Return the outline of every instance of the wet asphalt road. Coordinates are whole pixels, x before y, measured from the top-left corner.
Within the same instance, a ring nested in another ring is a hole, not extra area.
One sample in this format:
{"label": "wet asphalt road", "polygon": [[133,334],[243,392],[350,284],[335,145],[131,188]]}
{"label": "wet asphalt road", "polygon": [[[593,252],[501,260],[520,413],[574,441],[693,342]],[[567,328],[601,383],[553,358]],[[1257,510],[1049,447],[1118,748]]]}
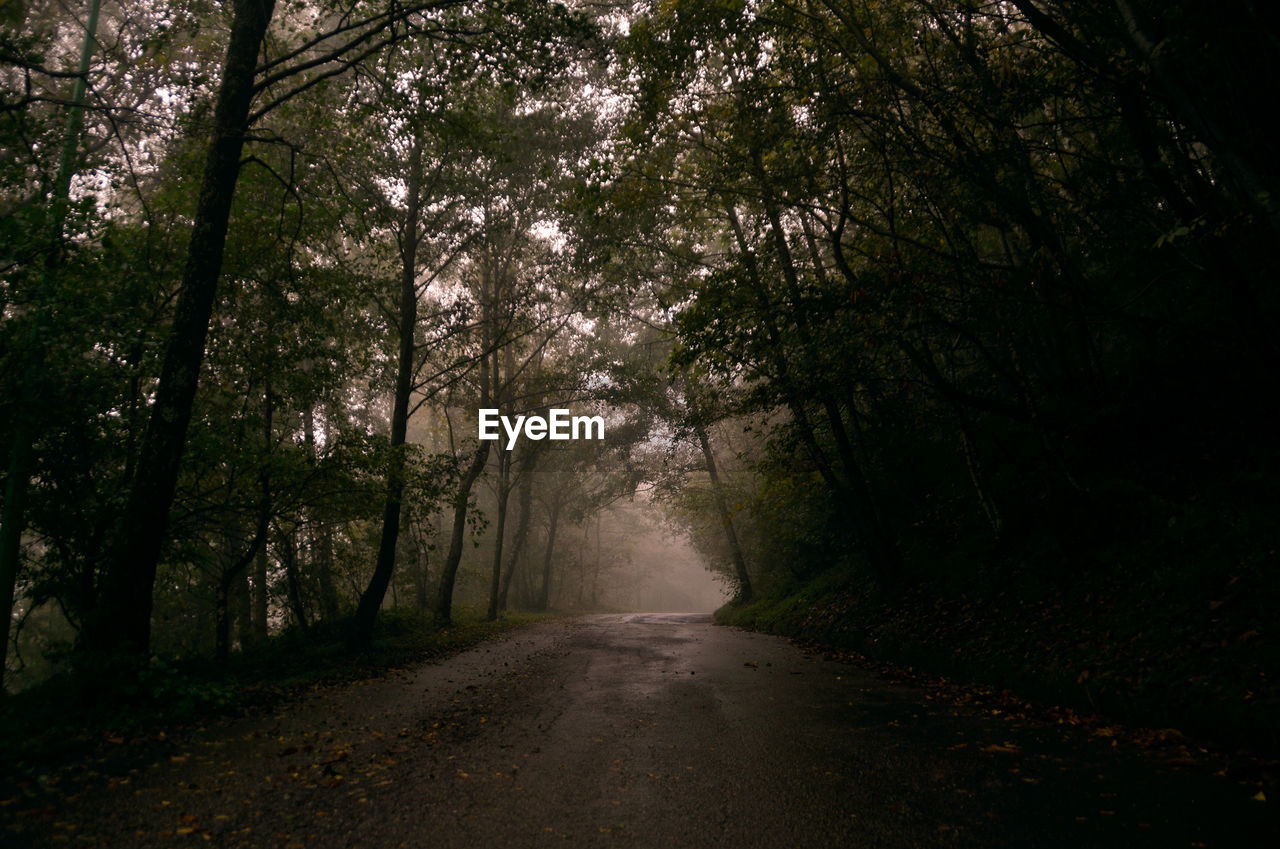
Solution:
{"label": "wet asphalt road", "polygon": [[1149,763],[1145,756],[1078,729],[1023,723],[933,705],[924,690],[886,683],[868,671],[806,655],[785,640],[715,626],[703,615],[636,614],[589,617],[534,626],[439,664],[356,686],[325,692],[275,715],[225,722],[168,745],[151,765],[122,773],[39,815],[15,819],[0,836],[4,845],[343,847],[922,847],[1279,847],[1273,801],[1255,801],[1251,789],[1190,767]]}

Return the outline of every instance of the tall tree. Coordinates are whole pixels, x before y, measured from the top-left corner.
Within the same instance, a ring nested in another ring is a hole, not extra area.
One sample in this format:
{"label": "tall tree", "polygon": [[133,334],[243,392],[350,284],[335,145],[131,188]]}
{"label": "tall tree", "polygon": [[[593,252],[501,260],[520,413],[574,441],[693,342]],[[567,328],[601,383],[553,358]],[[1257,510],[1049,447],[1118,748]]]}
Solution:
{"label": "tall tree", "polygon": [[150,648],[152,592],[196,388],[221,267],[230,212],[248,125],[259,52],[274,10],[274,0],[234,0],[231,32],[214,110],[212,130],[182,284],[155,399],[134,482],[108,557],[96,609],[85,626],[84,645],[95,653],[145,658]]}

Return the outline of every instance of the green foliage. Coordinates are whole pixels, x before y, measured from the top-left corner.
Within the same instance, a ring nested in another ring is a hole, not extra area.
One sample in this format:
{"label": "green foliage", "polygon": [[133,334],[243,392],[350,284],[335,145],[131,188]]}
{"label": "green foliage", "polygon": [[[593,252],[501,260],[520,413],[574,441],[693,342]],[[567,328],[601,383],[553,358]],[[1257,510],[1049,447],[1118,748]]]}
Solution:
{"label": "green foliage", "polygon": [[[156,704],[162,706],[167,716],[179,722],[187,722],[196,717],[224,712],[236,703],[236,688],[231,683],[215,680],[200,680],[160,659],[155,659],[138,681],[137,687],[138,693],[143,693]],[[121,694],[127,697],[131,695],[127,690]]]}

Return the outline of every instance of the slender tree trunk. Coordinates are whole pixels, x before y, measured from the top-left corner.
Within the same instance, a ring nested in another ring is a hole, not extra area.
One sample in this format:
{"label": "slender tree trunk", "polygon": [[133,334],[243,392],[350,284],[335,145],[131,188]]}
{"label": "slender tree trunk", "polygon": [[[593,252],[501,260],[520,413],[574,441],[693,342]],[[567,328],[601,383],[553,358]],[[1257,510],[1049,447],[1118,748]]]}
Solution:
{"label": "slender tree trunk", "polygon": [[774,377],[782,391],[783,397],[796,422],[797,430],[805,447],[820,475],[845,509],[850,510],[847,489],[839,479],[826,454],[818,443],[805,403],[806,399],[797,389],[791,377],[791,367],[781,332],[774,318],[776,307],[768,293],[753,250],[748,244],[736,211],[731,203],[726,201],[723,208],[735,237],[751,290],[755,296],[761,318],[770,340],[769,352],[773,360]]}
{"label": "slender tree trunk", "polygon": [[[840,459],[849,479],[842,479],[818,442],[806,405],[808,398],[800,392],[791,377],[791,370],[780,330],[772,317],[776,310],[732,203],[726,202],[724,208],[740,252],[751,288],[755,294],[770,341],[776,379],[788,408],[794,416],[797,430],[803,443],[821,476],[834,495],[846,518],[856,530],[867,551],[869,565],[881,586],[895,583],[899,572],[897,551],[868,485],[848,446],[847,432],[839,441]],[[836,436],[843,434],[843,423],[836,405],[827,397],[823,397],[824,407]],[[786,246],[783,238],[779,252]],[[799,296],[797,287],[792,296]]]}
{"label": "slender tree trunk", "polygon": [[[829,387],[821,386],[818,398],[826,415],[853,503],[858,525],[871,567],[881,585],[895,584],[900,571],[900,559],[896,544],[885,520],[865,470],[856,458],[838,402],[830,394]],[[798,335],[804,355],[812,368],[821,365],[818,347],[814,341],[805,297],[778,207],[764,169],[759,151],[754,151],[755,163],[761,184],[766,213],[789,297]]]}
{"label": "slender tree trunk", "polygon": [[699,425],[696,432],[712,487],[714,497],[728,544],[738,586],[736,601],[745,602],[752,598],[753,590],[745,560],[719,476],[717,467],[705,428]]}
{"label": "slender tree trunk", "polygon": [[229,605],[231,593],[235,582],[235,576],[228,571],[224,571],[217,584],[215,598],[215,659],[217,663],[224,665],[229,658],[230,628],[231,619]]}
{"label": "slender tree trunk", "polygon": [[[844,396],[853,438],[851,444],[847,432],[843,437],[849,457],[853,460],[855,447],[858,457],[850,465],[851,471],[871,468],[870,455],[858,419],[858,410],[852,384],[846,383]],[[802,216],[801,221],[805,242],[807,246],[815,279],[823,292],[831,291],[824,259],[819,249],[814,232],[807,217]],[[895,574],[900,570],[901,563],[897,548],[885,525],[878,505],[882,502],[875,491],[872,477],[868,474],[865,479],[871,505],[875,506],[879,533],[889,539],[888,566]],[[839,404],[835,404],[842,434],[844,429],[843,418],[838,416]]]}
{"label": "slender tree trunk", "polygon": [[273,406],[271,385],[268,381],[265,390],[263,425],[264,453],[259,473],[260,499],[254,535],[247,549],[229,569],[224,570],[218,583],[216,597],[215,658],[217,663],[226,664],[229,658],[230,644],[230,622],[228,603],[232,589],[256,558],[258,552],[265,544],[269,530],[273,504],[269,462],[273,424]]}
{"label": "slender tree trunk", "polygon": [[[490,446],[490,440],[478,440],[478,444],[469,466],[462,475],[453,502],[453,520],[449,551],[442,568],[435,613],[436,624],[443,628],[452,624],[452,603],[455,582],[465,540],[465,525],[469,498],[472,487],[486,467]],[[496,388],[499,382],[496,340],[495,313],[499,281],[499,273],[493,267],[482,269],[479,294],[481,317],[481,350],[479,384],[481,409],[489,406],[492,379]],[[497,392],[492,396],[497,400]]]}
{"label": "slender tree trunk", "polygon": [[[497,473],[495,546],[493,556],[488,608],[486,615],[486,621],[494,621],[498,618],[502,560],[504,549],[506,523],[511,485],[511,467],[513,459],[512,453],[499,446],[497,453]],[[501,400],[504,396],[502,360],[506,363],[505,373],[512,375],[514,371],[513,355],[510,346],[501,347],[494,344],[491,357],[492,361],[491,385],[495,406],[502,407]],[[493,297],[495,308],[499,290],[497,274],[495,275]]]}
{"label": "slender tree trunk", "polygon": [[487,621],[493,621],[497,619],[499,611],[501,572],[508,502],[511,488],[510,483],[510,466],[511,460],[509,452],[499,447],[498,456],[498,489],[497,494],[495,540],[489,598],[489,604],[486,617]]}
{"label": "slender tree trunk", "polygon": [[252,609],[249,575],[249,569],[241,572],[239,579],[235,583],[233,596],[236,620],[236,635],[240,648],[243,651],[255,643],[252,622]]}
{"label": "slender tree trunk", "polygon": [[417,319],[416,255],[420,239],[419,222],[421,183],[421,145],[415,142],[409,157],[405,224],[402,232],[399,325],[399,346],[395,395],[393,403],[390,440],[391,454],[387,480],[381,539],[374,571],[369,584],[362,596],[352,623],[351,644],[360,650],[370,646],[375,621],[393,574],[400,528],[406,464],[405,447],[414,364],[414,339]]}
{"label": "slender tree trunk", "polygon": [[145,664],[149,652],[154,583],[190,419],[221,269],[230,213],[247,127],[258,55],[274,8],[274,0],[234,0],[230,40],[221,74],[210,141],[178,300],[137,472],[108,556],[99,599],[86,620],[81,647],[87,652],[105,656],[118,655],[133,665]]}
{"label": "slender tree trunk", "polygon": [[581,610],[586,587],[587,561],[590,553],[589,536],[589,517],[583,521],[583,536],[578,558],[579,574],[578,585],[574,605],[576,609]]}
{"label": "slender tree trunk", "polygon": [[522,558],[526,568],[517,570],[518,578],[516,585],[517,606],[521,609],[528,610],[536,609],[535,599],[536,587],[534,583],[534,576],[529,567],[532,560],[531,554],[527,550]]}
{"label": "slender tree trunk", "polygon": [[414,576],[415,608],[419,613],[424,614],[430,609],[429,586],[429,553],[426,546],[420,524],[414,534],[415,538],[414,551]]}
{"label": "slender tree trunk", "polygon": [[509,592],[514,574],[525,550],[532,511],[532,496],[533,466],[536,461],[536,454],[532,452],[526,456],[525,466],[521,471],[522,476],[519,488],[519,503],[520,515],[500,593],[498,605],[500,612],[507,609]]}
{"label": "slender tree trunk", "polygon": [[529,536],[529,522],[526,518],[526,514],[523,510],[520,514],[520,524],[516,525],[516,538],[512,543],[511,550],[507,557],[507,570],[502,577],[502,587],[498,594],[498,612],[507,611],[507,600],[511,591],[511,579],[515,577],[517,568],[525,554],[525,541]]}
{"label": "slender tree trunk", "polygon": [[248,549],[232,566],[223,571],[216,588],[215,649],[215,660],[220,664],[228,663],[230,648],[230,626],[229,603],[234,589],[246,573],[247,568],[254,560],[265,541],[269,519],[269,503],[262,513],[257,531]]}
{"label": "slender tree trunk", "polygon": [[296,526],[286,529],[281,529],[281,564],[284,570],[286,579],[287,596],[296,624],[304,631],[310,628],[305,604],[302,595],[301,582],[297,566]]}
{"label": "slender tree trunk", "polygon": [[259,548],[255,562],[253,578],[253,606],[252,621],[254,637],[256,642],[265,642],[269,636],[269,602],[267,582],[267,574],[268,558],[266,546]]}
{"label": "slender tree trunk", "polygon": [[312,569],[318,580],[322,618],[326,621],[334,621],[340,616],[340,605],[337,590],[333,577],[334,552],[332,528],[326,523],[313,517],[316,523],[311,529],[312,549]]}
{"label": "slender tree trunk", "polygon": [[12,614],[21,555],[21,539],[25,526],[25,513],[35,433],[35,428],[25,421],[30,415],[21,415],[15,430],[6,479],[3,509],[0,513],[0,594],[0,614],[3,618],[0,631],[3,641],[0,645],[0,698],[4,693],[4,679],[7,663]]}
{"label": "slender tree trunk", "polygon": [[552,499],[548,530],[548,535],[544,557],[541,588],[536,610],[545,612],[548,608],[550,600],[550,583],[555,541],[562,504],[562,495],[558,491],[552,494]]}
{"label": "slender tree trunk", "polygon": [[[333,539],[330,525],[312,511],[309,535],[311,542],[311,567],[318,580],[322,620],[335,621],[340,613],[337,592],[333,579]],[[304,437],[306,445],[308,464],[314,469],[319,465],[316,444],[316,426],[313,408],[308,405],[304,412]]]}
{"label": "slender tree trunk", "polygon": [[465,541],[465,527],[470,491],[487,463],[490,441],[481,439],[470,464],[463,474],[453,500],[453,521],[449,551],[442,568],[435,613],[436,623],[442,627],[450,626],[454,585]]}
{"label": "slender tree trunk", "polygon": [[523,545],[513,544],[502,580],[498,603],[499,612],[504,612],[508,610],[510,589],[514,575],[523,556]]}
{"label": "slender tree trunk", "polygon": [[377,614],[382,604],[390,582],[395,563],[396,543],[400,524],[403,490],[403,454],[397,450],[392,458],[384,507],[381,539],[374,571],[369,584],[362,595],[352,622],[351,645],[358,649],[365,649],[369,647]]}
{"label": "slender tree trunk", "polygon": [[602,514],[598,514],[596,524],[594,569],[593,567],[590,595],[590,602],[592,609],[598,608],[598,587],[599,579],[602,568],[602,551],[601,542],[602,520]]}

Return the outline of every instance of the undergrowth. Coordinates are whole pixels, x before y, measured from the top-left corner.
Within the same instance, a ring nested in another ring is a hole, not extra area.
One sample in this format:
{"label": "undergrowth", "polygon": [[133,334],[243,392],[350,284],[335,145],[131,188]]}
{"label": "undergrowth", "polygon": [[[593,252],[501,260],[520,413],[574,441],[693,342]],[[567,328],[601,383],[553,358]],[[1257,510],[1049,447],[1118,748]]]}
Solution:
{"label": "undergrowth", "polygon": [[0,761],[19,773],[47,769],[59,762],[84,755],[105,742],[142,741],[219,717],[270,707],[310,687],[334,684],[372,677],[400,667],[445,657],[518,626],[548,617],[544,614],[511,613],[489,623],[479,614],[460,605],[450,628],[438,628],[428,616],[392,610],[381,614],[370,651],[350,651],[345,644],[346,630],[343,622],[290,630],[233,656],[225,668],[205,659],[176,660],[156,656],[137,679],[118,683],[109,695],[71,674],[60,675],[0,702]]}
{"label": "undergrowth", "polygon": [[[1280,634],[1275,626],[1280,591],[1274,579],[1274,556],[1269,550],[1223,553],[1219,542],[1193,547],[1185,534],[1171,533],[1165,542],[1138,554],[1131,550],[1098,551],[1074,572],[1047,580],[1043,573],[1018,564],[984,565],[985,581],[916,580],[895,594],[878,593],[856,568],[833,567],[806,583],[784,580],[764,584],[751,603],[726,605],[715,614],[718,622],[796,637],[971,683],[1010,689],[1023,697],[1141,725],[1173,728],[1224,745],[1268,753],[1280,752]],[[940,560],[935,568],[964,575],[965,564]]]}

